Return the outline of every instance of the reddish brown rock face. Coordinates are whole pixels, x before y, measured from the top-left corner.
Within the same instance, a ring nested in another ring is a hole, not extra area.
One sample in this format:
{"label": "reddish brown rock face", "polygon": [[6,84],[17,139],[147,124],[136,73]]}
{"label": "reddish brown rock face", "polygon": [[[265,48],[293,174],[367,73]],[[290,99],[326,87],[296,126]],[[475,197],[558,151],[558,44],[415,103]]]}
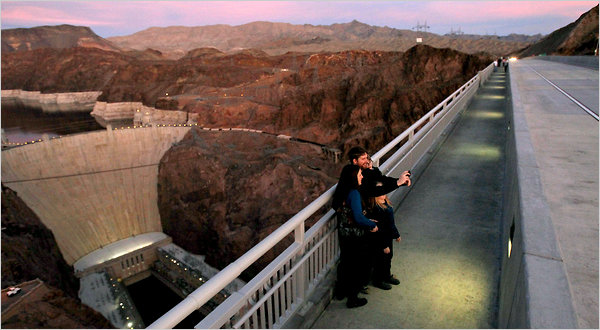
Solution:
{"label": "reddish brown rock face", "polygon": [[84,47],[90,47],[112,51],[120,51],[120,49],[109,41],[98,36],[88,27],[63,24],[54,26],[42,26],[30,28],[3,29],[1,33],[2,45],[2,53],[25,51],[42,48],[61,48]]}
{"label": "reddish brown rock face", "polygon": [[577,20],[553,32],[542,39],[523,49],[512,53],[520,57],[537,56],[542,54],[549,55],[594,55],[598,45],[599,10],[599,6],[597,5],[580,16]]}
{"label": "reddish brown rock face", "polygon": [[62,291],[53,287],[42,284],[34,293],[25,297],[8,318],[3,317],[2,322],[2,328],[47,329],[106,329],[115,328],[103,316],[86,305],[82,304],[79,300],[68,296]]}
{"label": "reddish brown rock face", "polygon": [[[336,183],[341,164],[335,164],[322,155],[318,146],[290,141],[266,134],[241,132],[208,132],[193,128],[187,136],[164,155],[159,168],[159,206],[164,232],[173,238],[174,242],[192,253],[203,254],[209,264],[222,268],[240,256],[328,189]],[[268,258],[281,251],[282,246],[269,254]]]}
{"label": "reddish brown rock face", "polygon": [[52,233],[41,222],[35,213],[10,189],[3,187],[2,192],[2,235],[1,239],[2,247],[2,288],[18,285],[23,282],[30,281],[38,278],[44,282],[44,288],[49,291],[42,296],[32,300],[27,300],[25,304],[20,306],[14,316],[2,319],[2,328],[112,328],[111,324],[101,315],[87,306],[82,304],[78,297],[79,281],[74,275],[73,268],[64,261]]}
{"label": "reddish brown rock face", "polygon": [[53,286],[60,288],[73,298],[77,298],[79,286],[79,280],[75,277],[73,268],[64,261],[57,244],[51,231],[45,227],[34,212],[19,198],[15,192],[3,186],[2,193],[2,235],[1,239],[2,247],[2,288],[38,278]]}

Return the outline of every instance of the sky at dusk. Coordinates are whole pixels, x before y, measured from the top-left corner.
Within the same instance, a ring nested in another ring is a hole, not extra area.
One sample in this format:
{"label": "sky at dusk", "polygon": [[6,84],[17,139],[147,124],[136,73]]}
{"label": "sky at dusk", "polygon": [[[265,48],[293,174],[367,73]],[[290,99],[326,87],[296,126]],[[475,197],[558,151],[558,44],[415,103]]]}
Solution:
{"label": "sky at dusk", "polygon": [[532,35],[540,33],[545,35],[574,21],[581,15],[598,4],[598,1],[35,1],[7,1],[1,0],[1,29],[67,24],[90,27],[100,37],[124,36],[152,27],[183,26],[198,26],[219,24],[240,25],[256,21],[264,21],[297,24],[326,25],[349,22],[355,20],[374,26],[386,26],[399,29],[412,29],[418,24],[428,23],[430,33],[445,34],[458,29],[467,34],[495,34],[501,36],[513,33]]}

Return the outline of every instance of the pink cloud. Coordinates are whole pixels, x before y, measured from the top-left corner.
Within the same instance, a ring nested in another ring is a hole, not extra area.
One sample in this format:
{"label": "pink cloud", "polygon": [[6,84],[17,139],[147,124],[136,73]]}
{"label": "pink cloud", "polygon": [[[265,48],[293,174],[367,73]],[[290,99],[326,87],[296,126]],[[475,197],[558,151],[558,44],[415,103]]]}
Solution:
{"label": "pink cloud", "polygon": [[49,25],[65,24],[89,26],[94,25],[107,25],[114,24],[113,22],[79,17],[78,15],[71,15],[62,10],[60,10],[29,5],[30,6],[22,6],[7,8],[2,8],[1,16],[3,21],[9,20],[13,24],[20,24],[27,25],[33,22],[40,25],[44,24]]}

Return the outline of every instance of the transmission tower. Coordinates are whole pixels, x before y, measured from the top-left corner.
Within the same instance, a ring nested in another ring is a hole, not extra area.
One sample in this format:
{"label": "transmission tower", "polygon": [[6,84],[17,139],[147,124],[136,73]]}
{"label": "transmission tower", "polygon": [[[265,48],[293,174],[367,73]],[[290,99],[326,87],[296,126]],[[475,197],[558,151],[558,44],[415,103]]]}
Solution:
{"label": "transmission tower", "polygon": [[417,20],[417,25],[411,29],[418,31],[419,32],[428,32],[430,26],[428,26],[426,20],[424,24],[420,24]]}
{"label": "transmission tower", "polygon": [[450,35],[463,35],[464,33],[459,26],[458,30],[454,30],[452,27],[451,30],[449,34]]}

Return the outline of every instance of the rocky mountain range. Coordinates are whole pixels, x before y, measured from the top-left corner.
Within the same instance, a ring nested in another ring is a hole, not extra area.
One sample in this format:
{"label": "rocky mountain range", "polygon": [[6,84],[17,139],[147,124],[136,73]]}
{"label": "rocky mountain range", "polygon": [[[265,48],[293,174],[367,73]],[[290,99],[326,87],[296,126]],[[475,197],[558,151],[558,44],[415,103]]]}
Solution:
{"label": "rocky mountain range", "polygon": [[596,6],[583,14],[574,22],[553,32],[539,41],[514,54],[520,57],[536,56],[541,54],[550,55],[597,55],[599,31],[599,6]]}
{"label": "rocky mountain range", "polygon": [[532,42],[537,41],[541,36],[528,36],[514,35],[503,37],[492,36],[460,37],[423,32],[367,25],[356,20],[348,23],[325,25],[295,25],[286,23],[254,22],[238,26],[220,25],[189,27],[178,26],[164,27],[153,27],[127,36],[111,37],[106,39],[122,49],[138,50],[155,49],[172,58],[180,57],[194,48],[215,48],[225,52],[233,52],[251,48],[260,49],[271,55],[279,55],[288,52],[303,52],[312,53],[335,52],[347,50],[396,51],[403,52],[416,45],[416,38],[423,38],[423,44],[438,48],[451,48],[466,53],[476,53],[483,52],[499,56],[524,47]]}
{"label": "rocky mountain range", "polygon": [[530,36],[513,34],[507,36],[475,35],[440,35],[432,33],[373,26],[356,21],[347,23],[327,25],[295,25],[286,23],[254,22],[238,26],[220,25],[189,27],[178,26],[164,27],[154,27],[126,36],[111,37],[106,39],[99,37],[87,27],[65,25],[53,26],[43,26],[27,29],[2,29],[2,53],[47,48],[94,47],[105,50],[119,51],[149,59],[158,59],[163,58],[178,59],[191,50],[198,48],[215,48],[223,52],[229,53],[249,49],[259,49],[270,55],[279,55],[289,52],[311,53],[334,52],[349,50],[405,51],[417,44],[416,39],[421,38],[424,44],[438,48],[450,48],[470,54],[483,52],[498,56],[520,49],[540,39],[541,35]]}
{"label": "rocky mountain range", "polygon": [[68,25],[44,26],[29,28],[2,29],[1,36],[1,43],[2,53],[10,52],[25,51],[41,48],[53,48],[92,47],[112,51],[119,51],[120,49],[111,44],[112,43],[96,35],[89,27]]}

